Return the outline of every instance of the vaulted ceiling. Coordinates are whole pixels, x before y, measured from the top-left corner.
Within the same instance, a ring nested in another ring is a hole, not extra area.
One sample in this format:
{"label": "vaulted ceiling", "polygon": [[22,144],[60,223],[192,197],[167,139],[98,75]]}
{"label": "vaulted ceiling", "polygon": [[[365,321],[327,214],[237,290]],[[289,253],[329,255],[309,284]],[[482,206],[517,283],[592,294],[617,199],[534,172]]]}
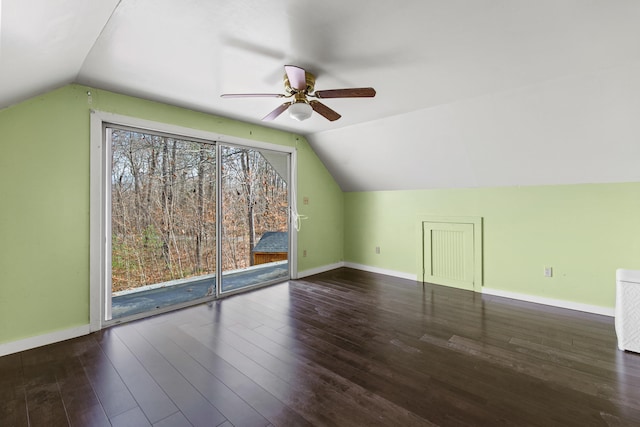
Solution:
{"label": "vaulted ceiling", "polygon": [[331,99],[322,101],[343,116],[333,123],[316,114],[306,121],[296,122],[284,114],[265,125],[305,135],[344,191],[468,187],[626,181],[640,180],[634,160],[640,158],[640,29],[640,3],[636,0],[322,0],[178,0],[0,0],[0,109],[62,85],[75,82],[263,125],[260,119],[283,101],[271,98],[221,99],[221,93],[255,92],[282,93],[283,64],[300,65],[317,76],[316,89],[373,86],[378,95],[371,99]]}

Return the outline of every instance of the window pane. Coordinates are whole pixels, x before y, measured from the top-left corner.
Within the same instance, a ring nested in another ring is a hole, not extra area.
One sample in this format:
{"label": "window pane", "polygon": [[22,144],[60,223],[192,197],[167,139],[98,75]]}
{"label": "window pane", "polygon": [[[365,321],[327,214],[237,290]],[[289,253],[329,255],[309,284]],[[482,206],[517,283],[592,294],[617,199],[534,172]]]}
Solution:
{"label": "window pane", "polygon": [[111,129],[112,166],[111,171],[111,213],[113,318],[120,317],[204,297],[215,293],[216,249],[216,160],[215,145],[126,130]]}
{"label": "window pane", "polygon": [[225,292],[289,277],[288,260],[289,256],[288,213],[288,154],[255,149],[221,146],[222,175],[222,234],[221,238],[222,260],[222,291]]}

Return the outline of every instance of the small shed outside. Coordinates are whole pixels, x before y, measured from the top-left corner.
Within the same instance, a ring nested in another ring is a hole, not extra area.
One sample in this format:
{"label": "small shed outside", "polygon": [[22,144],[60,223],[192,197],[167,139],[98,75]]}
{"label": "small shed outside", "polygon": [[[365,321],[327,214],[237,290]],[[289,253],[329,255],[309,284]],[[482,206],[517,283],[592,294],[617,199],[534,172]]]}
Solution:
{"label": "small shed outside", "polygon": [[252,251],[254,265],[256,265],[285,260],[288,259],[288,232],[278,232],[268,231],[270,232],[265,232]]}

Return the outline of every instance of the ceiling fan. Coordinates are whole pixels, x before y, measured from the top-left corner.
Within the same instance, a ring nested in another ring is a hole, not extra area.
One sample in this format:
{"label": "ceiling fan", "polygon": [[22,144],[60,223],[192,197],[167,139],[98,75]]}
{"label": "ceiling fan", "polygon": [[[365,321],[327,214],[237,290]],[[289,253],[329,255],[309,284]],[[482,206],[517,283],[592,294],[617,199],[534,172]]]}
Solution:
{"label": "ceiling fan", "polygon": [[374,97],[376,92],[372,87],[322,90],[315,90],[315,76],[302,68],[292,65],[285,65],[284,85],[285,89],[285,94],[224,94],[220,97],[228,98],[270,97],[279,98],[293,98],[279,106],[261,120],[266,121],[272,121],[288,109],[291,117],[299,121],[307,120],[314,110],[331,122],[339,119],[341,115],[317,100],[308,100],[309,97],[322,99],[335,98]]}

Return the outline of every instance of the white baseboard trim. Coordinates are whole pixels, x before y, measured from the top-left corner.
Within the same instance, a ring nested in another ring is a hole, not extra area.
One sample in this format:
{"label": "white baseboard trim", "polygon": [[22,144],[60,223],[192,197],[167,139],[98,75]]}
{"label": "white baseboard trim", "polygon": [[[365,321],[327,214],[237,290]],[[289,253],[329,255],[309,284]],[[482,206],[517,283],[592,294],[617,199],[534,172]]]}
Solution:
{"label": "white baseboard trim", "polygon": [[380,268],[366,265],[348,262],[345,262],[344,265],[346,267],[360,270],[370,272],[382,274],[391,276],[410,280],[415,281],[417,280],[417,275],[398,271],[385,269]]}
{"label": "white baseboard trim", "polygon": [[488,288],[483,287],[481,293],[502,297],[540,304],[552,306],[585,312],[607,316],[614,317],[615,313],[614,308],[605,307],[579,303],[542,297],[519,293]]}
{"label": "white baseboard trim", "polygon": [[0,344],[0,356],[3,356],[38,347],[66,340],[89,334],[91,332],[89,324],[77,327],[53,332],[48,334],[40,335],[6,343]]}
{"label": "white baseboard trim", "polygon": [[298,272],[297,278],[302,278],[313,275],[322,273],[346,266],[344,262],[339,262],[332,264],[323,266]]}

